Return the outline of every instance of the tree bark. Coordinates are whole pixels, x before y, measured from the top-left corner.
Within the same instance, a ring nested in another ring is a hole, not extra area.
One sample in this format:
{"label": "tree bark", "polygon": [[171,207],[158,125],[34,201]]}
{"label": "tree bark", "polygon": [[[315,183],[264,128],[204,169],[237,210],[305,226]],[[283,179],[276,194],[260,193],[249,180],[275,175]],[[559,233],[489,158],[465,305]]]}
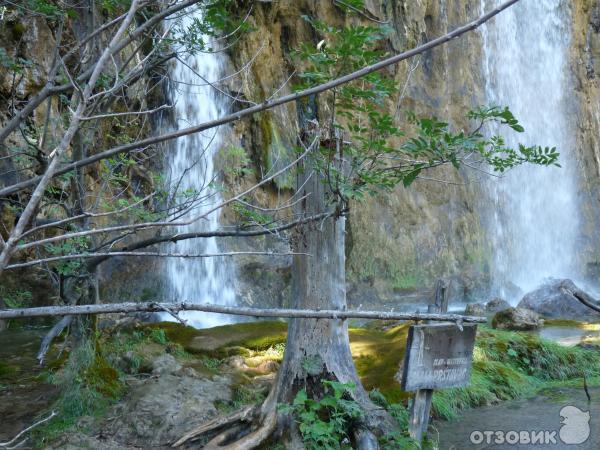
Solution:
{"label": "tree bark", "polygon": [[[0,331],[2,331],[7,328],[7,321],[0,319]],[[6,308],[6,306],[1,298],[0,299],[0,309],[2,309]]]}
{"label": "tree bark", "polygon": [[[360,427],[371,429],[389,429],[393,426],[385,413],[370,402],[368,395],[361,384],[351,356],[347,320],[325,320],[306,318],[292,318],[289,324],[285,354],[278,376],[275,388],[276,403],[291,403],[299,390],[306,389],[309,395],[318,397],[323,393],[322,380],[333,380],[356,385],[352,395],[364,410],[364,422]],[[292,309],[329,309],[346,310],[345,237],[345,216],[335,215],[320,222],[312,223],[298,229],[294,243],[294,251],[310,255],[295,255],[292,272]],[[335,207],[331,200],[334,196],[324,177],[311,169],[309,160],[297,174],[297,186],[303,189],[297,194],[307,198],[298,205],[300,216],[311,216]],[[285,433],[286,428],[291,429],[292,444],[298,438],[293,422],[280,420],[278,433]]]}

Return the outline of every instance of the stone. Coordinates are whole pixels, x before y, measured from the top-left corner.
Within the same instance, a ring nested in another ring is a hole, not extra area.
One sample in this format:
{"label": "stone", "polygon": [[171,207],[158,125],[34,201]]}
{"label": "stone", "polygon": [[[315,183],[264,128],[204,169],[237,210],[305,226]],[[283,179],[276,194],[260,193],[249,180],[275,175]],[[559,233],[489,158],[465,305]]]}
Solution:
{"label": "stone", "polygon": [[474,316],[484,316],[486,313],[486,308],[484,304],[482,303],[471,303],[466,305],[465,311],[465,315]]}
{"label": "stone", "polygon": [[211,380],[188,376],[185,371],[181,375],[167,374],[144,380],[133,386],[125,401],[121,402],[109,413],[121,418],[117,421],[106,422],[99,434],[105,438],[102,446],[96,446],[95,437],[87,436],[88,446],[84,446],[82,441],[72,448],[97,448],[101,449],[136,448],[166,448],[165,443],[169,443],[179,438],[192,429],[209,420],[219,413],[214,404],[214,402],[231,402],[230,378],[214,376]]}
{"label": "stone", "polygon": [[486,305],[485,309],[487,313],[495,313],[510,308],[511,306],[507,301],[501,298],[495,298],[486,304]]}
{"label": "stone", "polygon": [[155,375],[172,374],[178,372],[182,369],[182,365],[175,359],[175,357],[169,354],[163,354],[153,361],[152,366],[152,373]]}
{"label": "stone", "polygon": [[497,312],[492,319],[492,327],[498,329],[502,329],[520,331],[534,330],[543,325],[543,321],[537,313],[531,310],[524,308],[516,308],[510,307],[510,308]]}
{"label": "stone", "polygon": [[567,319],[580,319],[592,315],[599,314],[584,305],[576,298],[571,293],[576,290],[581,291],[570,279],[552,279],[547,282],[535,290],[525,295],[518,305],[519,308],[525,308],[530,309],[545,317]]}

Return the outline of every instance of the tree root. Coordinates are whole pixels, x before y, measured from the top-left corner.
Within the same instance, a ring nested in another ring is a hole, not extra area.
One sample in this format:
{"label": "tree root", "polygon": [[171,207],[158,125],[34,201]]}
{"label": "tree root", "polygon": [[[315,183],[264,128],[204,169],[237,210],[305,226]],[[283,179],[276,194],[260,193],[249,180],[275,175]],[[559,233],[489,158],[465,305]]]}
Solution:
{"label": "tree root", "polygon": [[[229,426],[227,430],[223,431],[210,440],[203,448],[207,450],[248,450],[256,448],[268,439],[274,431],[278,422],[276,395],[277,389],[273,388],[260,408],[254,405],[248,406],[226,417],[216,418],[188,433],[172,446],[177,447],[206,433]],[[254,423],[256,428],[248,432]]]}
{"label": "tree root", "polygon": [[[289,417],[279,414],[275,402],[277,389],[275,387],[261,407],[251,405],[225,417],[219,417],[201,425],[185,435],[171,446],[178,447],[209,433],[222,430],[203,447],[204,450],[249,450],[254,449],[275,436],[281,436],[286,429],[290,440],[293,448],[303,448],[298,430],[290,422]],[[376,434],[384,434],[392,429],[391,419],[385,410],[376,407],[365,398],[356,399],[365,412],[363,419],[356,427],[353,432],[353,438],[358,449],[363,450],[379,450]]]}
{"label": "tree root", "polygon": [[232,438],[232,433],[228,430],[218,435],[206,444],[204,448],[206,450],[250,450],[255,448],[267,440],[275,428],[277,421],[277,414],[275,410],[273,410],[265,417],[261,426],[256,430],[250,433],[238,440],[228,445],[223,446],[219,445],[228,441]]}
{"label": "tree root", "polygon": [[255,405],[250,405],[239,410],[234,413],[224,417],[218,417],[197,427],[186,434],[172,445],[174,448],[182,445],[187,442],[192,440],[212,431],[217,430],[226,426],[231,426],[239,422],[251,422],[256,412],[257,408]]}

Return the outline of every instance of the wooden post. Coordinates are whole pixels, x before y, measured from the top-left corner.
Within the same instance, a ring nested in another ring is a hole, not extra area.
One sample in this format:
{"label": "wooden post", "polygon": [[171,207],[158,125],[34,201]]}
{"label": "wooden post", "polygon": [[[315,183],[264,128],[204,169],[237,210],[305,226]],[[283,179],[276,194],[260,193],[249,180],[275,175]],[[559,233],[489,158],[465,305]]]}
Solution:
{"label": "wooden post", "polygon": [[[409,433],[412,438],[420,443],[427,432],[432,401],[433,389],[418,389],[415,393],[410,410],[409,427]],[[448,284],[444,279],[439,279],[436,283],[435,292],[431,304],[428,305],[428,313],[445,313],[448,309]]]}

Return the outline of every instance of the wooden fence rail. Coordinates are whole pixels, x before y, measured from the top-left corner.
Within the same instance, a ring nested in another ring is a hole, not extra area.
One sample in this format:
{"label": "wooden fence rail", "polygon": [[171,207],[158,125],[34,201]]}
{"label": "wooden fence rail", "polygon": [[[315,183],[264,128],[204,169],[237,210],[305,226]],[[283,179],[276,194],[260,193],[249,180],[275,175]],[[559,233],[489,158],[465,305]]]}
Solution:
{"label": "wooden fence rail", "polygon": [[144,303],[127,302],[119,303],[68,306],[50,306],[33,308],[7,309],[0,310],[0,320],[7,319],[15,319],[32,317],[100,314],[117,313],[152,312],[166,312],[172,314],[176,314],[183,311],[195,311],[256,317],[291,318],[343,319],[413,320],[418,321],[441,321],[456,322],[459,327],[461,323],[486,323],[486,317],[468,316],[456,314],[422,313],[405,313],[389,311],[331,310],[283,309],[266,309],[181,302],[177,303],[158,303],[154,302]]}

